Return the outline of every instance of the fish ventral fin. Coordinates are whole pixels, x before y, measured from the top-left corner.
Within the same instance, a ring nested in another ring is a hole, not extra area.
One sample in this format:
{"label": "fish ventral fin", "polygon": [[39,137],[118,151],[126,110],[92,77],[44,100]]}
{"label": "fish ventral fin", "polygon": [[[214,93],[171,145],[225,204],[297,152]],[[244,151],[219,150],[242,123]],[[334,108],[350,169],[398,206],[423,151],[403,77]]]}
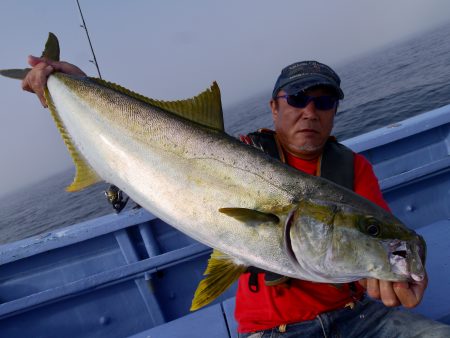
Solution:
{"label": "fish ventral fin", "polygon": [[[48,38],[41,56],[50,60],[56,61],[60,61],[60,49],[58,40],[55,34],[49,32]],[[21,80],[25,78],[25,77],[31,69],[26,67],[25,69],[6,69],[0,70],[0,74],[6,77],[12,78],[13,79],[17,79]]]}
{"label": "fish ventral fin", "polygon": [[127,95],[145,103],[155,106],[178,116],[214,130],[222,132],[224,131],[224,124],[220,90],[218,84],[215,82],[207,89],[198,95],[190,99],[173,101],[162,101],[149,98],[118,85],[98,78],[89,78],[92,80],[102,85]]}
{"label": "fish ventral fin", "polygon": [[75,165],[76,171],[73,182],[66,189],[66,191],[71,192],[78,191],[88,187],[102,180],[87,162],[82,154],[78,150],[66,129],[66,128],[58,113],[47,88],[46,88],[44,93],[50,112],[59,132],[61,135],[73,161]]}
{"label": "fish ventral fin", "polygon": [[199,284],[195,293],[190,310],[193,311],[197,310],[213,301],[219,296],[237,280],[241,274],[245,272],[248,266],[241,265],[237,265],[231,257],[214,249],[208,262],[208,265],[204,274],[206,276]]}
{"label": "fish ventral fin", "polygon": [[250,225],[257,225],[263,223],[273,223],[277,224],[280,223],[280,220],[276,214],[263,212],[257,210],[244,208],[219,208],[219,212],[223,213],[230,217],[234,218],[239,221],[246,223]]}

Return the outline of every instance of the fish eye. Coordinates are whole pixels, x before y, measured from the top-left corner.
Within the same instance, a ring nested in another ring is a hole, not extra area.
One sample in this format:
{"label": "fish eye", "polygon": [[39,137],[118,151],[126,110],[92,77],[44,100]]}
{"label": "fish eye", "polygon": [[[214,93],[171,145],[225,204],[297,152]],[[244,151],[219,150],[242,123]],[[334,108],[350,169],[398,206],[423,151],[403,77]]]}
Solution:
{"label": "fish eye", "polygon": [[375,219],[371,218],[369,218],[368,220],[367,218],[366,230],[367,234],[368,234],[373,237],[377,237],[379,235],[381,231],[380,227],[378,223]]}

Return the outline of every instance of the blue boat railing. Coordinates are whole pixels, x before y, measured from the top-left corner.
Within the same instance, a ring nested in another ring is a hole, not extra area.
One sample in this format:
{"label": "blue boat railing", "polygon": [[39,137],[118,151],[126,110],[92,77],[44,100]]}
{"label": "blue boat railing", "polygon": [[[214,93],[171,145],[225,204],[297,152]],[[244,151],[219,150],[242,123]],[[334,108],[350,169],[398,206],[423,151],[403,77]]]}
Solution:
{"label": "blue boat railing", "polygon": [[[67,330],[74,336],[80,335],[103,336],[97,330],[106,332],[103,327],[113,328],[117,336],[126,336],[180,317],[188,313],[192,296],[205,268],[211,249],[193,240],[164,223],[144,210],[133,210],[119,215],[112,214],[39,236],[0,246],[0,332],[15,334],[17,328],[23,329],[22,323],[32,320],[35,329],[41,325],[48,331],[48,316],[52,314],[62,318],[55,325],[68,321],[65,329],[55,331],[55,337]],[[78,311],[85,313],[96,313],[96,315],[83,317],[77,322]],[[233,290],[221,297],[223,301],[233,295]],[[90,322],[91,329],[88,333],[81,330]],[[132,328],[122,323],[129,322],[130,315],[133,319]],[[117,306],[122,300],[127,306]],[[57,313],[52,313],[53,309],[58,309]]]}
{"label": "blue boat railing", "polygon": [[[236,324],[233,317],[235,285],[210,306],[193,313],[189,311],[192,297],[204,271],[211,249],[186,236],[144,210],[131,210],[118,215],[112,214],[16,242],[0,245],[0,337],[126,337],[130,336],[139,337],[236,337]],[[346,141],[348,146],[366,156],[373,164],[385,197],[394,213],[407,224],[422,234],[428,242],[427,268],[430,278],[430,283],[423,303],[415,310],[435,319],[450,323],[450,293],[446,292],[450,284],[450,174],[449,157],[450,135],[450,105]]]}

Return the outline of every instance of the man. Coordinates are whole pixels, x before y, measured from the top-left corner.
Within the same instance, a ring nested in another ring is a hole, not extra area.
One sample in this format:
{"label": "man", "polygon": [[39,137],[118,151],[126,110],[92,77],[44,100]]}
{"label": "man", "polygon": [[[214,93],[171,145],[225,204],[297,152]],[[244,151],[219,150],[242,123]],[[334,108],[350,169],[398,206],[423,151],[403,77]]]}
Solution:
{"label": "man", "polygon": [[[420,303],[428,280],[417,283],[395,283],[373,279],[338,286],[329,284],[287,279],[250,268],[249,273],[243,275],[239,281],[236,302],[236,317],[242,337],[260,337],[262,332],[284,334],[279,336],[293,337],[326,336],[338,334],[342,337],[359,336],[395,337],[400,336],[407,337],[422,333],[427,337],[431,336],[429,325],[435,323],[416,316],[397,311],[392,311],[380,304],[363,298],[365,287],[372,298],[379,299],[388,307],[402,305],[410,309]],[[378,183],[371,166],[366,159],[339,144],[330,136],[339,101],[344,97],[338,76],[329,66],[313,61],[293,63],[283,69],[275,84],[270,103],[276,133],[264,129],[241,138],[242,141],[262,149],[267,153],[306,173],[325,177],[352,190],[384,208],[390,210],[382,196]],[[436,324],[442,327],[443,333],[436,336],[449,336],[450,328]],[[361,320],[360,314],[372,312],[370,319]],[[396,328],[388,324],[395,321],[403,323]]]}
{"label": "man", "polygon": [[[373,279],[339,285],[295,280],[254,269],[240,277],[236,299],[236,315],[240,337],[327,337],[331,336],[350,337],[409,337],[413,336],[434,337],[450,337],[450,328],[415,314],[394,310],[394,306],[414,307],[420,302],[427,284],[427,280],[413,283],[380,281]],[[330,137],[339,100],[344,97],[338,76],[330,67],[314,61],[295,63],[283,69],[275,85],[270,103],[276,132],[264,130],[242,137],[243,141],[256,146],[294,167],[313,175],[320,175],[347,187],[387,209],[371,166],[364,158],[338,143]],[[85,75],[80,69],[70,64],[29,57],[29,63],[33,68],[23,81],[23,89],[36,93],[42,104],[46,106],[43,90],[48,76],[55,70],[72,74]],[[365,288],[369,296],[383,302],[376,302],[364,296]]]}

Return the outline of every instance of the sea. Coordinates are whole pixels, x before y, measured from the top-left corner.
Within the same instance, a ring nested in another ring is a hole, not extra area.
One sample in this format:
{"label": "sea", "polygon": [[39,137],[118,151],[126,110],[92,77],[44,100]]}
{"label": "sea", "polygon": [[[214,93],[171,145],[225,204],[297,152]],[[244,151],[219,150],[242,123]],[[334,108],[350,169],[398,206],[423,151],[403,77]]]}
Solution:
{"label": "sea", "polygon": [[[384,47],[384,48],[333,67],[342,78],[342,86],[346,96],[339,108],[333,133],[341,141],[355,136],[446,105],[450,103],[450,24],[448,24],[411,38]],[[63,189],[72,181],[74,170],[70,169],[26,188],[8,195],[0,199],[0,245],[32,236],[45,234],[54,230],[113,212],[104,195],[107,184],[98,184],[78,193],[68,193]],[[224,107],[225,130],[231,135],[245,134],[262,127],[272,128],[272,121],[268,103],[271,93],[267,91],[232,105]],[[135,203],[129,202],[126,208],[132,208]]]}

